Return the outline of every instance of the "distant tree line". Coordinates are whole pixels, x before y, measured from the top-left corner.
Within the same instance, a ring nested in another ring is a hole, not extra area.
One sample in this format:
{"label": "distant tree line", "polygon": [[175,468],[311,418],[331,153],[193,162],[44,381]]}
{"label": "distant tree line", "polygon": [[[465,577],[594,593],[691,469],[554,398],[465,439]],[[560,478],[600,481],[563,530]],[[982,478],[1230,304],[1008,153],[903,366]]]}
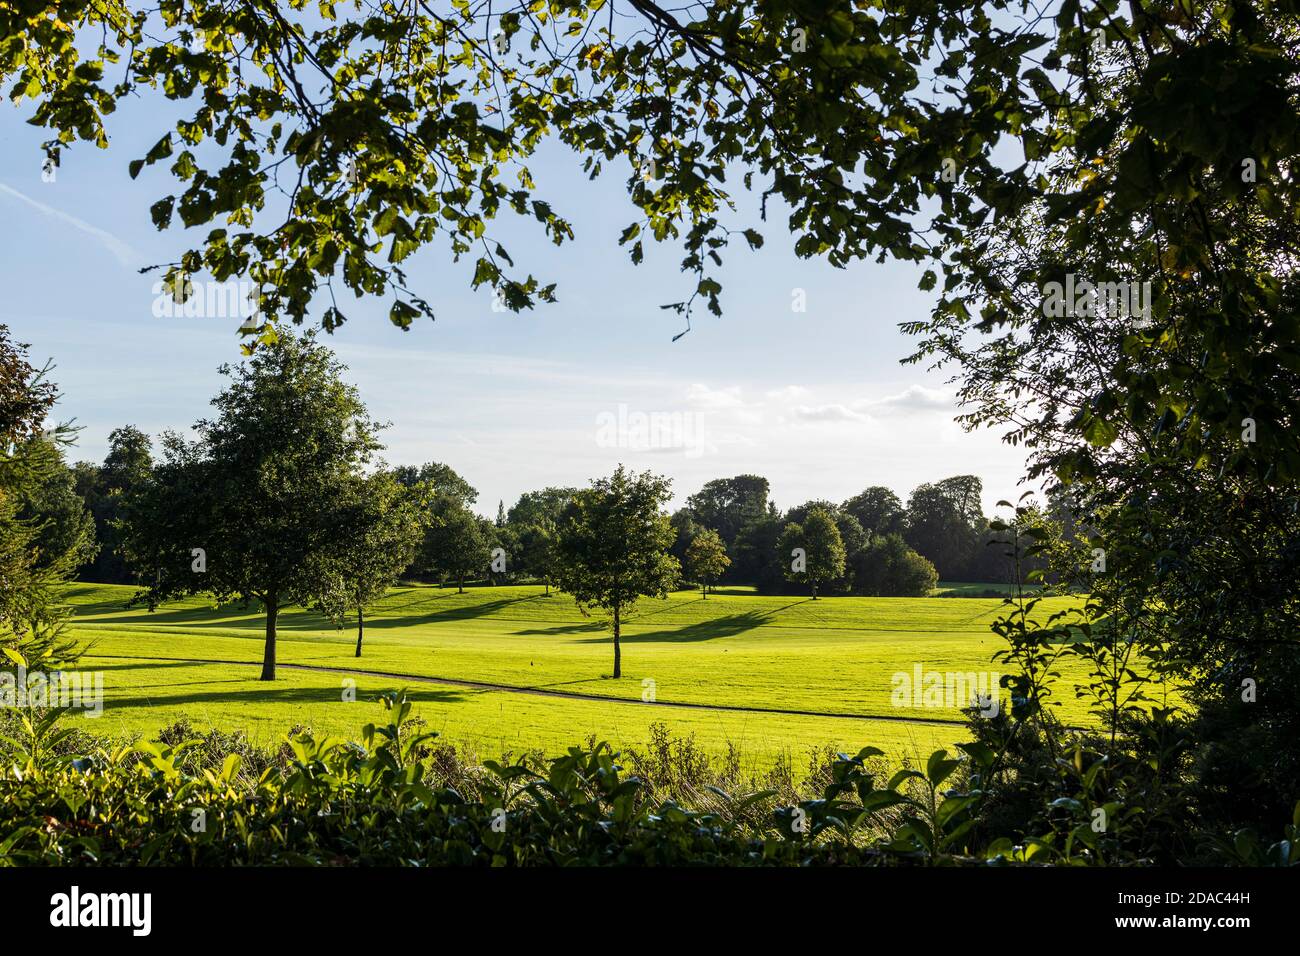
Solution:
{"label": "distant tree line", "polygon": [[[704,529],[716,532],[731,563],[719,578],[723,584],[752,584],[764,593],[803,593],[815,587],[822,593],[886,596],[927,595],[939,579],[1001,583],[1010,582],[1011,566],[982,510],[982,481],[967,474],[916,487],[905,505],[891,489],[875,485],[843,502],[813,499],[783,512],[770,500],[768,479],[754,474],[711,480],[671,517],[677,533],[672,552],[684,563],[692,542]],[[791,553],[803,547],[802,561]]]}
{"label": "distant tree line", "polygon": [[[938,579],[1008,583],[1011,571],[1004,549],[989,544],[995,536],[981,506],[983,488],[979,477],[964,474],[916,487],[904,504],[890,488],[875,485],[841,503],[816,499],[782,511],[770,500],[768,479],[754,474],[711,480],[670,517],[673,536],[668,550],[681,564],[683,581],[697,586],[753,585],[762,593],[806,593],[815,585],[819,593],[912,597],[929,593]],[[564,510],[580,489],[556,486],[523,493],[509,509],[499,501],[495,521],[475,513],[479,492],[447,463],[430,462],[382,469],[391,482],[411,493],[423,490],[427,512],[422,539],[399,576],[429,582],[542,583],[549,589],[555,578],[556,536]],[[150,439],[132,425],[111,432],[109,451],[102,465],[79,462],[51,481],[45,493],[50,517],[65,535],[85,529],[87,558],[78,571],[79,579],[109,583],[139,583],[125,559],[120,526],[125,500],[149,481],[155,467]],[[372,497],[383,500],[380,485],[372,486]],[[801,564],[792,552],[802,546],[805,556]]]}

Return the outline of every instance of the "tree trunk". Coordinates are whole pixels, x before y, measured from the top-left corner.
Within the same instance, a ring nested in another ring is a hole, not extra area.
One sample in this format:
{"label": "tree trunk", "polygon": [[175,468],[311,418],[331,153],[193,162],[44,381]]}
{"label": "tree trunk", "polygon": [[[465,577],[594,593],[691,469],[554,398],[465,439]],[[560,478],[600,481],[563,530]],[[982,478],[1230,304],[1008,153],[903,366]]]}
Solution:
{"label": "tree trunk", "polygon": [[363,609],[358,605],[358,634],[355,652],[356,657],[361,657],[364,628],[364,622]]}
{"label": "tree trunk", "polygon": [[702,595],[702,599],[706,600],[708,595],[707,584],[702,582],[701,585]]}
{"label": "tree trunk", "polygon": [[621,677],[620,618],[619,610],[615,607],[613,622],[614,652],[614,660],[613,677],[617,679]]}
{"label": "tree trunk", "polygon": [[464,594],[463,579],[463,572],[458,575],[458,593]]}
{"label": "tree trunk", "polygon": [[276,627],[278,611],[278,595],[268,595],[265,601],[266,611],[266,631],[263,666],[260,679],[266,681],[273,681],[276,677]]}

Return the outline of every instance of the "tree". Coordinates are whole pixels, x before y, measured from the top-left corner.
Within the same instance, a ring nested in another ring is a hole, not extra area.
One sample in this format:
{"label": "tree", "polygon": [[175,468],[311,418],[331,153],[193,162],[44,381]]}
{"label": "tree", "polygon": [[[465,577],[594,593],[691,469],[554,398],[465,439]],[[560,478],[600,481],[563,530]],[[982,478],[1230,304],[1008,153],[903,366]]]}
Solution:
{"label": "tree", "polygon": [[341,624],[349,610],[357,614],[356,658],[362,655],[365,607],[384,596],[414,559],[430,518],[428,499],[433,489],[424,485],[407,488],[396,480],[391,473],[380,472],[368,477],[354,479],[349,485],[345,498],[335,503],[334,514],[341,527],[336,549],[327,557],[329,584],[317,598],[315,605]]}
{"label": "tree", "polygon": [[697,522],[689,508],[681,508],[671,514],[670,521],[674,534],[674,539],[670,548],[670,552],[684,568],[686,561],[686,555],[692,541],[704,530],[709,530]]}
{"label": "tree", "polygon": [[703,598],[707,599],[709,585],[717,581],[731,563],[724,544],[717,532],[710,529],[704,529],[697,534],[688,547],[683,565],[688,577],[700,584]]}
{"label": "tree", "polygon": [[126,583],[134,581],[122,553],[121,534],[117,526],[122,516],[123,501],[148,479],[152,468],[152,444],[150,438],[134,426],[129,425],[113,430],[109,436],[109,451],[100,467],[83,462],[76,465],[77,490],[93,516],[100,547],[92,562],[82,567],[79,574],[80,579],[106,583]]}
{"label": "tree", "polygon": [[525,525],[519,528],[518,537],[519,560],[525,572],[541,580],[545,586],[545,595],[550,596],[550,585],[555,573],[556,555],[556,525],[543,516],[535,523]]}
{"label": "tree", "polygon": [[452,500],[464,506],[474,505],[479,495],[472,485],[448,465],[437,462],[429,462],[419,466],[399,466],[393,469],[393,475],[399,483],[411,488],[424,484],[430,486],[434,493],[434,502]]}
{"label": "tree", "polygon": [[93,558],[100,549],[96,539],[96,524],[83,499],[76,491],[74,472],[65,463],[60,443],[47,437],[31,439],[26,453],[40,460],[39,473],[16,496],[20,504],[19,519],[29,522],[36,533],[32,543],[44,561],[56,560],[71,569],[79,567]]}
{"label": "tree", "polygon": [[839,514],[839,506],[831,501],[823,499],[816,499],[791,507],[785,514],[786,523],[803,524],[809,513],[815,509],[822,510],[833,518]]}
{"label": "tree", "polygon": [[520,528],[506,523],[498,524],[494,521],[483,521],[482,526],[484,535],[489,551],[489,576],[493,584],[497,585],[511,581],[521,569],[521,559]]}
{"label": "tree", "polygon": [[[868,537],[857,519],[843,511],[833,502],[825,500],[812,500],[792,508],[786,514],[785,522],[803,526],[812,511],[819,510],[830,516],[836,525],[843,547],[845,568],[853,568],[861,552],[866,546]],[[846,591],[851,588],[851,580],[839,574],[818,581],[822,589]]]}
{"label": "tree", "polygon": [[781,537],[781,550],[783,555],[790,554],[788,577],[792,580],[806,582],[810,588],[812,597],[816,601],[819,584],[839,578],[845,571],[845,553],[844,546],[832,515],[822,508],[814,507],[808,514],[804,524],[788,523]]}
{"label": "tree", "polygon": [[464,582],[467,574],[487,572],[490,559],[490,540],[483,526],[484,522],[467,507],[455,501],[435,500],[433,516],[417,559],[417,566],[423,571],[444,580],[448,578],[456,580],[459,593],[464,593]]}
{"label": "tree", "polygon": [[621,627],[624,619],[641,596],[665,596],[681,571],[678,561],[666,552],[674,537],[668,516],[662,511],[670,497],[670,481],[647,472],[640,474],[629,472],[621,464],[611,477],[594,480],[590,488],[580,491],[566,508],[557,533],[557,582],[562,590],[572,595],[584,614],[597,607],[609,616],[614,648],[613,678],[621,677]]}
{"label": "tree", "polygon": [[578,489],[569,487],[548,487],[539,491],[526,492],[521,495],[515,505],[508,510],[507,524],[520,526],[537,525],[548,521],[553,525],[558,523],[565,507],[572,498],[578,493]]}
{"label": "tree", "polygon": [[342,381],[343,367],[310,333],[300,338],[285,335],[267,344],[241,366],[220,368],[231,381],[212,401],[217,417],[196,423],[197,441],[189,442],[172,433],[163,437],[163,458],[146,484],[127,503],[123,534],[129,559],[146,586],[134,599],[153,608],[175,596],[209,592],[219,601],[261,602],[267,618],[261,680],[275,680],[277,614],[286,606],[317,604],[336,582],[336,560],[354,532],[343,514],[360,475],[378,447],[376,429],[354,388]]}
{"label": "tree", "polygon": [[747,523],[738,535],[733,551],[732,577],[740,581],[754,584],[760,593],[778,593],[785,585],[785,573],[788,566],[789,549],[781,549],[783,522],[776,508],[773,504],[765,514]]}
{"label": "tree", "polygon": [[847,592],[852,590],[852,579],[851,570],[868,544],[870,539],[857,520],[851,515],[837,509],[832,515],[837,530],[840,536],[844,551],[844,569],[841,576],[831,582],[837,589]]}
{"label": "tree", "polygon": [[901,502],[893,491],[883,486],[871,486],[843,503],[841,510],[857,519],[864,531],[869,535],[885,535],[904,532],[906,525],[906,515]]}
{"label": "tree", "polygon": [[931,562],[907,546],[901,534],[875,535],[858,556],[853,568],[853,588],[855,593],[873,596],[904,597],[926,597],[932,592],[938,581],[938,572]]}
{"label": "tree", "polygon": [[717,531],[725,546],[730,548],[746,523],[763,515],[768,505],[769,484],[766,478],[755,475],[740,475],[730,478],[715,479],[706,483],[701,490],[687,499],[686,507],[694,521],[704,527]]}
{"label": "tree", "polygon": [[[984,174],[1013,196],[1033,183],[1032,175],[992,165],[992,142],[1052,115],[1058,103],[1019,74],[1047,54],[1048,39],[1029,35],[1019,56],[990,57],[960,71],[968,50],[995,47],[1002,36],[995,14],[954,18],[946,4],[933,3],[866,11],[841,0],[806,11],[768,0],[678,10],[645,0],[579,0],[563,9],[568,28],[555,37],[553,14],[521,1],[496,10],[465,5],[445,14],[424,3],[372,11],[331,5],[306,11],[262,0],[233,5],[197,0],[164,16],[129,16],[119,4],[69,6],[61,15],[79,28],[72,38],[19,11],[0,10],[0,28],[13,42],[0,60],[0,76],[52,135],[45,149],[53,164],[78,139],[106,146],[117,99],[142,92],[203,108],[146,138],[155,145],[128,166],[133,178],[167,160],[178,185],[150,208],[159,229],[179,223],[208,237],[175,258],[169,281],[206,264],[220,281],[239,269],[263,287],[262,315],[302,320],[331,277],[356,294],[393,294],[390,321],[404,327],[433,308],[407,286],[404,261],[422,245],[445,238],[458,258],[484,244],[473,270],[473,286],[492,285],[512,311],[554,300],[554,286],[515,270],[493,222],[502,213],[536,220],[557,244],[572,238],[574,229],[538,191],[531,176],[514,178],[553,132],[596,174],[615,157],[626,161],[634,223],[622,235],[635,263],[643,259],[641,228],[659,239],[683,237],[691,298],[675,305],[686,312],[698,295],[718,314],[720,284],[711,272],[728,242],[726,174],[731,164],[752,164],[789,208],[799,254],[825,253],[836,266],[882,248],[913,261],[928,247],[923,204],[938,191],[933,216],[942,227],[986,208],[944,180],[938,189],[918,172],[938,168],[941,157],[961,157],[965,176]],[[276,170],[287,160],[299,166],[287,223],[250,228],[268,199]],[[941,61],[952,75],[951,100],[940,110],[914,64]],[[332,330],[346,318],[332,303],[319,320]],[[107,83],[101,63],[122,63],[125,75]],[[458,191],[445,189],[443,169],[460,170]],[[753,227],[740,232],[752,248],[764,240]],[[422,110],[431,101],[443,105],[437,120]],[[1004,89],[1003,100],[990,104],[985,89]],[[244,229],[202,228],[232,221]],[[391,247],[376,256],[376,236]]]}
{"label": "tree", "polygon": [[982,483],[977,476],[963,475],[920,485],[912,493],[908,500],[906,539],[908,544],[935,564],[941,577],[948,580],[966,580],[979,557],[987,526],[981,505]]}
{"label": "tree", "polygon": [[[1300,513],[1300,338],[1297,321],[1300,182],[1291,171],[1300,152],[1300,123],[1294,94],[1300,50],[1292,4],[1192,4],[1178,17],[1163,16],[1157,4],[1132,4],[1092,68],[1077,64],[1087,97],[1047,128],[1064,147],[1052,149],[1039,196],[954,242],[954,268],[929,319],[909,326],[920,337],[914,361],[944,365],[955,377],[967,427],[994,427],[1028,454],[1028,479],[1044,484],[1050,497],[1069,497],[1079,533],[1047,577],[1056,587],[1089,594],[1078,626],[1092,637],[1070,648],[1125,663],[1132,654],[1181,685],[1196,714],[1185,732],[1194,743],[1192,802],[1231,832],[1279,818],[1300,791],[1300,759],[1292,743],[1300,726],[1300,697],[1291,691],[1249,699],[1261,674],[1274,689],[1296,687]],[[1109,730],[1106,759],[1164,760],[1165,727],[1144,713],[1101,706]],[[1097,680],[1121,700],[1134,688]],[[1249,115],[1233,115],[1240,103],[1250,103]]]}
{"label": "tree", "polygon": [[7,327],[0,324],[0,647],[5,665],[18,663],[31,668],[59,666],[74,662],[79,655],[75,644],[63,637],[68,612],[59,590],[81,559],[83,537],[78,534],[51,534],[46,522],[30,511],[29,504],[41,497],[45,488],[66,478],[60,451],[71,439],[71,429],[63,424],[47,430],[47,417],[57,398],[57,388],[47,379],[49,365],[39,370],[27,361],[27,347],[11,342]]}

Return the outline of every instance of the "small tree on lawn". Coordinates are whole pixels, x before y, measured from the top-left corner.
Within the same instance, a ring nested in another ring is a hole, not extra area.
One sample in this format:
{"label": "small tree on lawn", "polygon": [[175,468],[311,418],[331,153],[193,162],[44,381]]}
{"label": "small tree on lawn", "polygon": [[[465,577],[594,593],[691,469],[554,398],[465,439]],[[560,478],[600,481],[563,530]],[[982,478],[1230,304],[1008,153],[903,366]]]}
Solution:
{"label": "small tree on lawn", "polygon": [[335,562],[353,531],[339,513],[377,446],[376,429],[354,388],[342,381],[343,366],[310,333],[302,338],[283,336],[258,348],[248,363],[220,368],[232,381],[213,401],[217,417],[197,423],[198,440],[190,443],[171,433],[163,438],[163,458],[148,481],[128,499],[123,522],[126,553],[147,587],[134,598],[153,609],[166,600],[186,594],[210,593],[219,601],[261,602],[267,617],[261,680],[276,679],[276,628],[279,611],[290,604],[316,604],[336,582]]}
{"label": "small tree on lawn", "polygon": [[467,574],[487,571],[490,559],[490,542],[484,531],[482,520],[459,501],[444,500],[434,506],[434,518],[425,535],[419,562],[422,569],[442,580],[449,578],[457,581],[459,594],[464,592],[464,581]]}
{"label": "small tree on lawn", "polygon": [[523,569],[529,574],[540,579],[545,584],[545,594],[549,597],[549,588],[555,572],[556,556],[556,526],[549,518],[539,517],[535,523],[525,525],[518,533],[519,556]]}
{"label": "small tree on lawn", "polygon": [[557,533],[557,585],[573,596],[584,614],[597,607],[608,614],[613,635],[614,653],[613,678],[621,677],[621,627],[624,617],[641,596],[664,596],[673,585],[681,569],[678,560],[667,553],[675,534],[663,507],[669,499],[670,481],[647,472],[642,474],[628,473],[621,464],[611,478],[594,480],[591,488],[579,492],[566,508]]}
{"label": "small tree on lawn", "polygon": [[789,579],[807,583],[811,589],[812,599],[816,601],[818,584],[836,579],[844,573],[846,557],[845,548],[838,529],[832,516],[822,508],[814,508],[808,512],[803,524],[791,523],[787,525],[781,537],[782,560],[786,562],[786,574]]}
{"label": "small tree on lawn", "polygon": [[725,545],[718,533],[711,529],[705,529],[694,536],[685,553],[685,567],[688,578],[699,583],[701,587],[703,598],[707,599],[709,586],[717,581],[730,565],[731,561],[727,555]]}
{"label": "small tree on lawn", "polygon": [[413,560],[431,517],[428,500],[433,490],[423,483],[408,489],[390,473],[381,472],[372,476],[355,480],[346,499],[336,509],[337,518],[344,530],[339,538],[340,550],[328,558],[331,584],[316,603],[319,608],[341,624],[349,611],[355,611],[357,618],[356,658],[361,656],[364,633],[364,610],[367,605],[383,597]]}

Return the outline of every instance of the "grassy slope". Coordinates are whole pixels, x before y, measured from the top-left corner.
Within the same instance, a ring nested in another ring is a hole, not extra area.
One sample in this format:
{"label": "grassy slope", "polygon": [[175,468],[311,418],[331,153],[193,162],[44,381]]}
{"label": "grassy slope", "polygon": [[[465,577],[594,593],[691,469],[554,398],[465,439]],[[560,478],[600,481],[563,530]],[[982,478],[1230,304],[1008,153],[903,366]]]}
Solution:
{"label": "grassy slope", "polygon": [[[1001,645],[987,628],[1001,606],[997,599],[821,599],[718,594],[703,602],[695,591],[641,604],[624,634],[624,678],[610,680],[611,649],[608,634],[563,596],[544,597],[536,586],[477,589],[458,596],[453,589],[402,587],[368,612],[366,650],[359,661],[352,656],[353,631],[339,631],[317,616],[296,609],[281,615],[280,662],[459,679],[617,698],[631,703],[556,698],[436,684],[408,684],[420,715],[451,740],[474,744],[484,756],[530,748],[553,750],[594,734],[622,745],[642,742],[652,721],[665,721],[675,733],[693,733],[712,751],[734,742],[753,758],[827,743],[848,749],[870,743],[900,754],[964,739],[961,727],[893,721],[643,706],[643,681],[653,679],[657,701],[875,716],[960,719],[954,709],[909,710],[890,706],[891,675],[919,664],[934,670],[990,670],[989,657]],[[79,584],[70,589],[76,634],[95,643],[84,665],[106,670],[107,709],[93,730],[149,732],[184,712],[198,723],[245,730],[261,741],[273,740],[294,723],[308,723],[319,731],[353,735],[372,712],[341,701],[342,674],[285,670],[274,686],[255,681],[265,625],[260,614],[193,599],[154,612],[121,608],[131,588]],[[401,679],[356,675],[358,700],[402,684]],[[199,658],[248,664],[190,664],[157,658]],[[1071,700],[1064,716],[1082,720],[1082,710]],[[1065,603],[1044,601],[1044,615]]]}

